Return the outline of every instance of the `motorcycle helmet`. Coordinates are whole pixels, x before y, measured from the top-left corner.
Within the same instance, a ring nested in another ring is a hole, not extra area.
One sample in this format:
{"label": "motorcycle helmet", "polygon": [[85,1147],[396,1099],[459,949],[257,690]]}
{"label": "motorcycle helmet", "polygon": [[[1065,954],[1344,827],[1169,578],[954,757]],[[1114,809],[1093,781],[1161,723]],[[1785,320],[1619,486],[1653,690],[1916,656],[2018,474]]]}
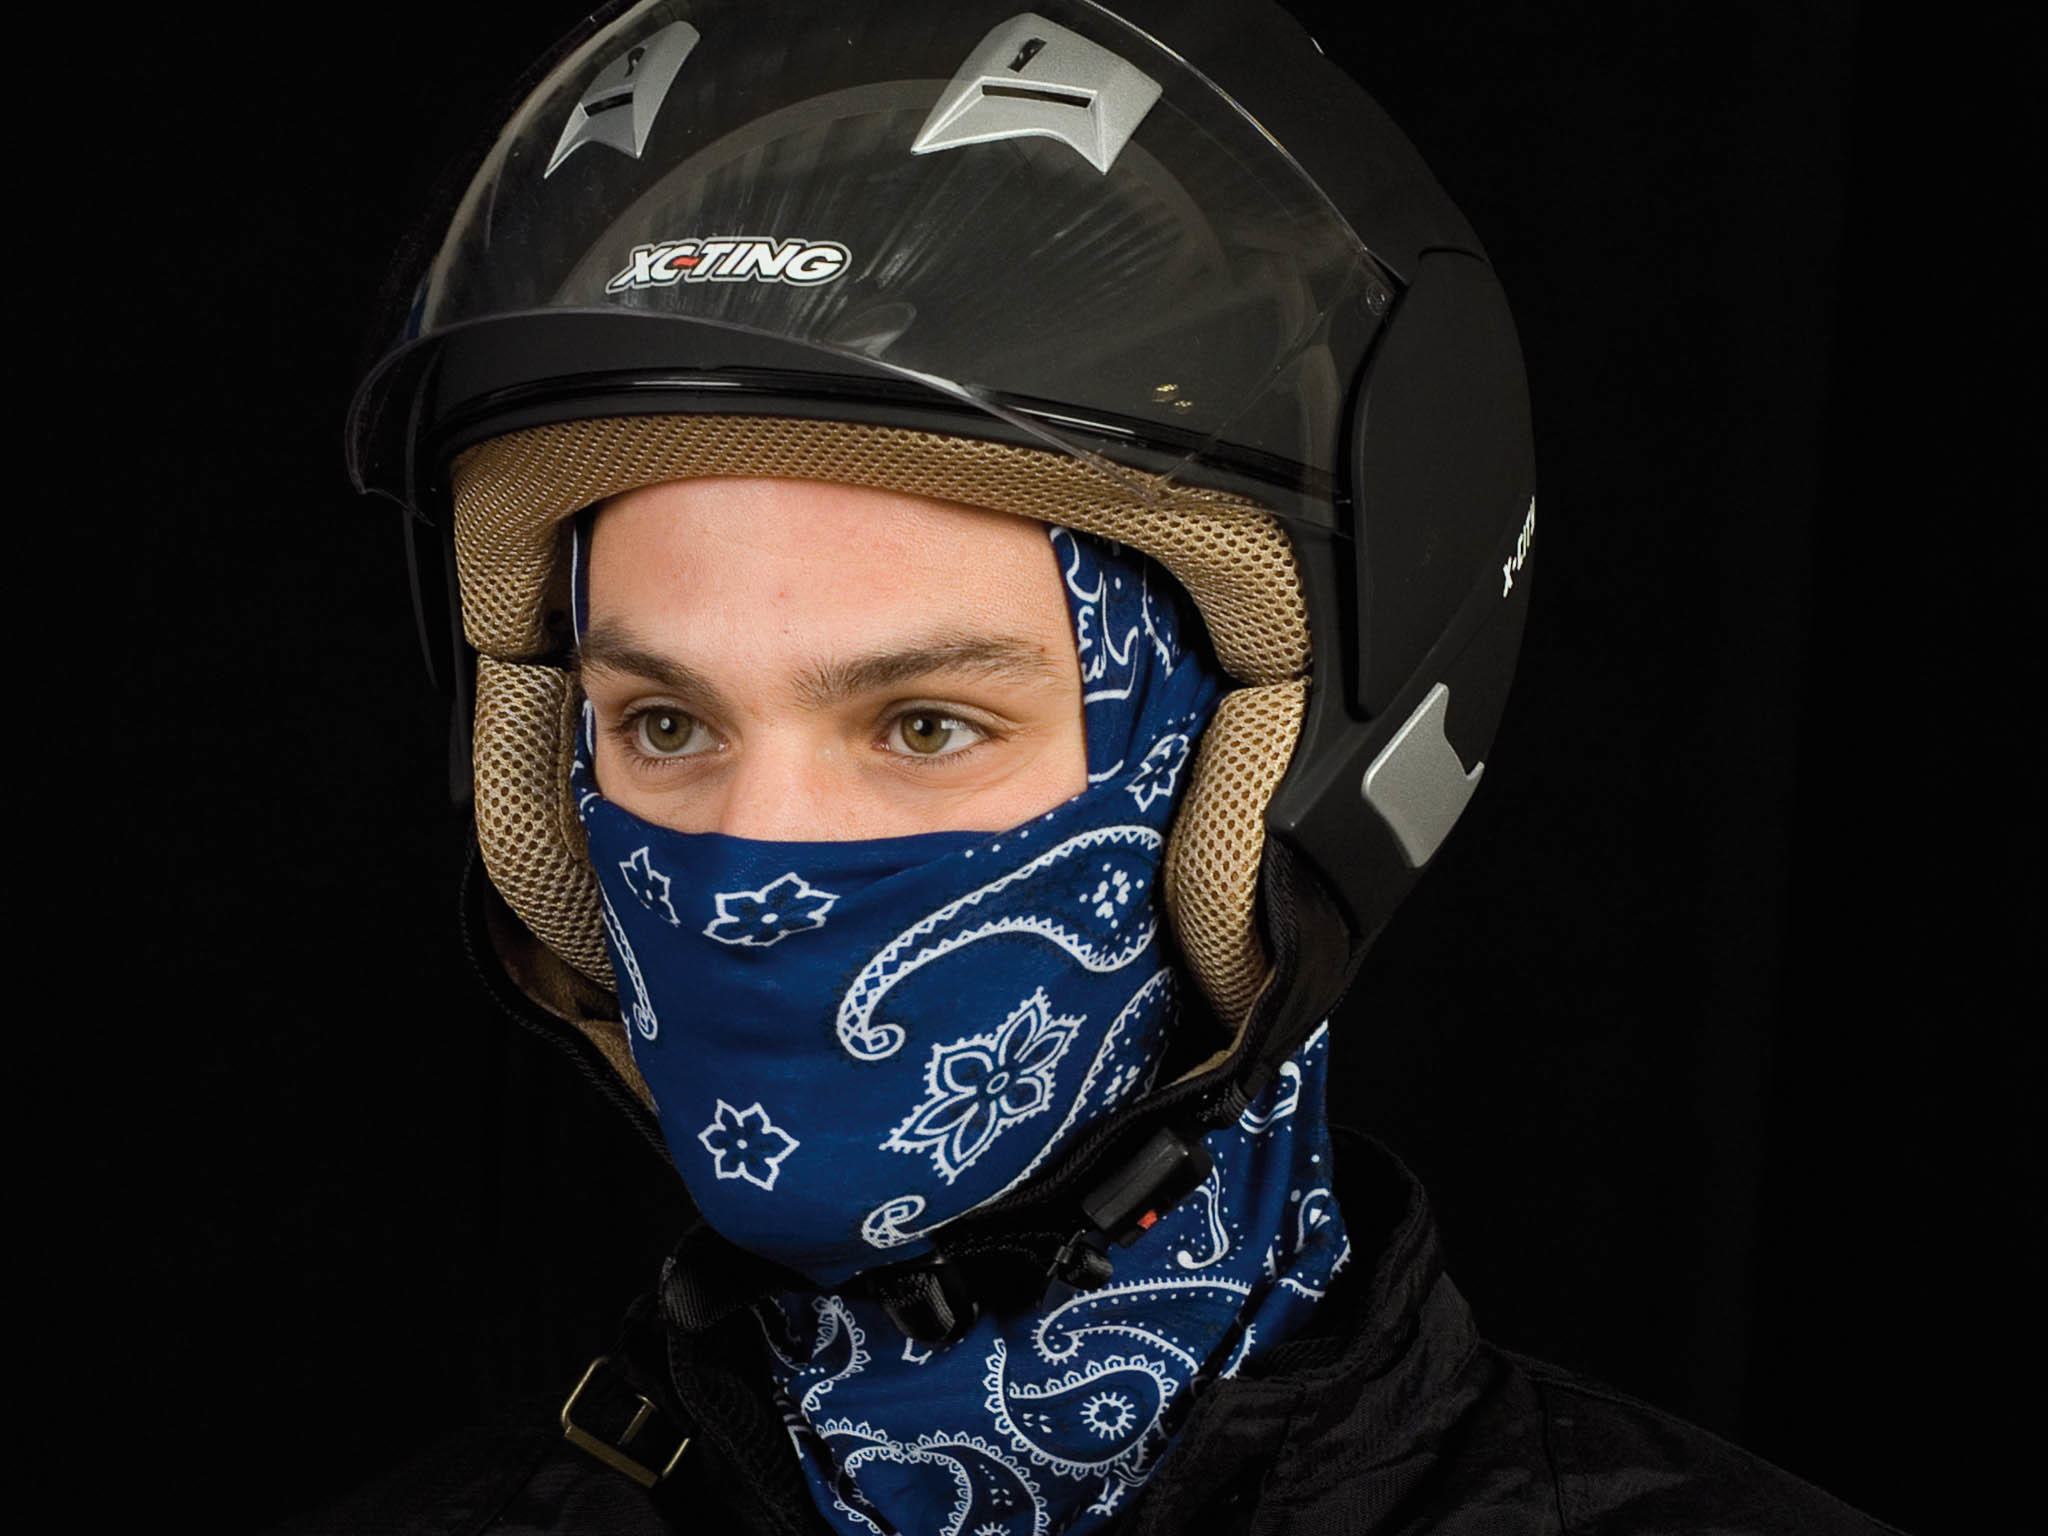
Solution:
{"label": "motorcycle helmet", "polygon": [[1191,594],[1232,684],[1209,726],[1168,846],[1164,897],[1191,988],[1168,1072],[1023,1187],[941,1232],[940,1248],[1084,1223],[1117,1238],[1191,1186],[1188,1151],[1206,1127],[1230,1121],[1339,1000],[1367,949],[1475,791],[1501,714],[1526,610],[1534,519],[1532,444],[1523,368],[1505,298],[1479,243],[1404,137],[1286,13],[1259,0],[955,0],[930,8],[869,0],[636,0],[592,15],[544,62],[432,241],[398,340],[358,390],[346,445],[356,484],[403,506],[428,666],[453,694],[458,777],[470,784],[494,950],[512,982],[599,1052],[614,1092],[658,1138],[618,1017],[595,887],[566,785],[578,699],[568,628],[567,527],[580,510],[634,487],[701,475],[834,480],[1004,511],[1113,538],[1162,563]]}

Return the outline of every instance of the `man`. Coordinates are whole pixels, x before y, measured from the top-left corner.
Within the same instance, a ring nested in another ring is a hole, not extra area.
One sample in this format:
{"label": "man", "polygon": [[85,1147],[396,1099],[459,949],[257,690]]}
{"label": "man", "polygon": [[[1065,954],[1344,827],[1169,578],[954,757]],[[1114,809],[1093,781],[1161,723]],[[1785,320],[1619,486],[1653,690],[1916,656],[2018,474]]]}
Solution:
{"label": "man", "polygon": [[1297,1052],[1282,1089],[1206,1140],[1199,1195],[1149,1226],[1126,1259],[1074,1255],[1103,1271],[1088,1288],[1037,1286],[954,1327],[924,1328],[918,1295],[848,1293],[854,1277],[924,1246],[924,1235],[1017,1189],[1157,1078],[1174,1020],[1175,973],[1162,942],[1163,831],[1218,691],[1198,627],[1155,566],[1085,535],[919,498],[798,480],[713,478],[656,484],[608,501],[592,519],[577,631],[587,714],[573,779],[639,1063],[696,1200],[720,1234],[830,1292],[776,1291],[761,1322],[820,1508],[899,1530],[942,1524],[965,1480],[971,1522],[1085,1528],[1119,1509],[1167,1445],[1177,1397],[1264,1354],[1299,1328],[1347,1254],[1328,1182],[1320,1048]]}
{"label": "man", "polygon": [[950,6],[947,11],[713,3],[604,12],[555,59],[471,182],[417,295],[409,341],[365,387],[353,438],[359,480],[451,521],[463,640],[448,659],[473,746],[490,938],[519,990],[602,1062],[619,1108],[666,1147],[704,1220],[563,1411],[573,1450],[486,1476],[498,1528],[852,1530],[1872,1529],[1823,1495],[1670,1419],[1481,1344],[1441,1266],[1419,1190],[1383,1151],[1327,1134],[1320,1021],[1479,783],[1533,572],[1535,518],[1526,403],[1511,324],[1477,242],[1393,128],[1278,15],[1244,7]]}

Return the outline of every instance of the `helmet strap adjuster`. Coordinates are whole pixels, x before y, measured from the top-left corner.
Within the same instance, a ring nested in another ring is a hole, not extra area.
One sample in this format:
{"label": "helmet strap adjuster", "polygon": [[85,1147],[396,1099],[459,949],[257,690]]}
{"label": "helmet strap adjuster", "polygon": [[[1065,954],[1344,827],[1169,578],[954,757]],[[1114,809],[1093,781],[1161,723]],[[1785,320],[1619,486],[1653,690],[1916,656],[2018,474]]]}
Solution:
{"label": "helmet strap adjuster", "polygon": [[876,1299],[905,1338],[922,1344],[947,1344],[963,1337],[979,1317],[980,1307],[958,1265],[942,1256],[875,1286]]}
{"label": "helmet strap adjuster", "polygon": [[1128,1247],[1154,1225],[1161,1215],[1197,1189],[1212,1170],[1213,1162],[1204,1144],[1169,1126],[1161,1126],[1134,1155],[1082,1197],[1082,1209],[1092,1224],[1120,1247]]}

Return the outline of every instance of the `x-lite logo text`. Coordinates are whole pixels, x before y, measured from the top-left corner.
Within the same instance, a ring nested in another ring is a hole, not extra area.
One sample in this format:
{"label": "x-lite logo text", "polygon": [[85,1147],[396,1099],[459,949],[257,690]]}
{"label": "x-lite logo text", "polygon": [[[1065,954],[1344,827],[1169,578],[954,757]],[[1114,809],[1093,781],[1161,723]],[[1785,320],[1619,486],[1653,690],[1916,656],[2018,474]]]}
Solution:
{"label": "x-lite logo text", "polygon": [[1535,501],[1532,496],[1527,512],[1513,555],[1502,565],[1503,583],[1502,597],[1508,595],[1514,584],[1514,579],[1525,563],[1532,545],[1535,526]]}
{"label": "x-lite logo text", "polygon": [[841,275],[850,263],[850,251],[837,242],[735,236],[706,239],[687,239],[634,247],[629,264],[608,281],[606,292],[671,285],[679,281],[770,282],[817,284]]}

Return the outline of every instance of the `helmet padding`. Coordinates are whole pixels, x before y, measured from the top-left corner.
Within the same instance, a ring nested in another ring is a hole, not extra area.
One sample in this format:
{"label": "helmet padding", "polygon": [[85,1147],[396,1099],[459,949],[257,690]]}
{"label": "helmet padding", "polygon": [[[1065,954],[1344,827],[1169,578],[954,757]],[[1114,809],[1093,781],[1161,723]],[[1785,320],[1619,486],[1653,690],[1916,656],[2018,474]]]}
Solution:
{"label": "helmet padding", "polygon": [[[1267,803],[1289,763],[1304,715],[1310,654],[1306,605],[1292,547],[1277,521],[1254,503],[1218,492],[1169,484],[1058,452],[897,428],[767,416],[675,415],[603,418],[531,428],[468,449],[453,465],[454,532],[466,635],[478,653],[474,747],[477,829],[486,871],[522,925],[580,975],[611,989],[596,890],[567,786],[580,690],[560,661],[567,521],[584,508],[643,485],[708,476],[763,476],[844,482],[1005,512],[1114,539],[1155,558],[1185,587],[1201,612],[1220,664],[1238,685],[1219,702],[1170,837],[1164,877],[1166,906],[1185,962],[1226,1034],[1213,1043],[1219,1054],[1233,1043],[1270,971],[1254,913]],[[574,1019],[643,1100],[649,1099],[614,1022]],[[542,998],[555,1011],[580,989],[557,980]]]}

